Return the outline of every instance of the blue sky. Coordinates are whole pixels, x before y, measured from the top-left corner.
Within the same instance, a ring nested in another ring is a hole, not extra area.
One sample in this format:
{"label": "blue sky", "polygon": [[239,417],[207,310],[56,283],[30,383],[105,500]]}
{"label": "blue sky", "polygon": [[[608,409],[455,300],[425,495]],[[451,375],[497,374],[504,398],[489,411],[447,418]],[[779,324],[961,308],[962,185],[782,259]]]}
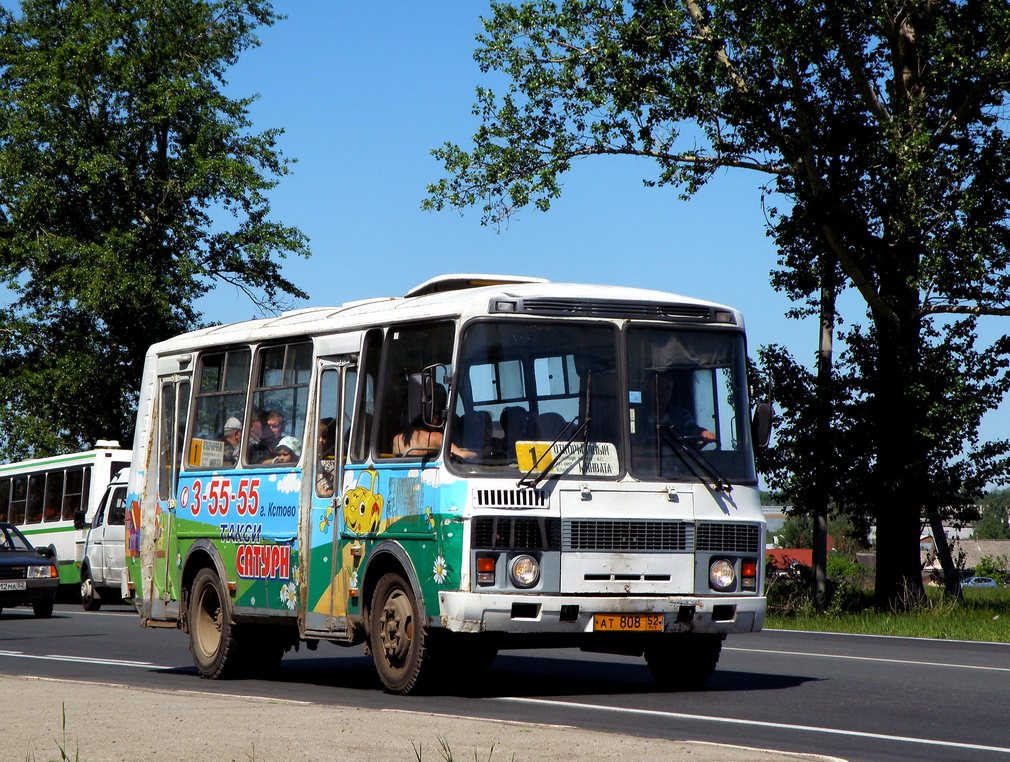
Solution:
{"label": "blue sky", "polygon": [[[718,174],[693,200],[681,201],[673,188],[644,188],[641,180],[654,177],[655,165],[645,160],[606,158],[585,160],[564,178],[563,195],[546,214],[526,209],[503,230],[480,226],[480,210],[421,212],[426,185],[442,175],[429,151],[448,139],[465,145],[478,122],[471,112],[476,85],[487,82],[472,59],[480,15],[488,12],[487,3],[452,0],[433,2],[336,3],[326,0],[275,0],[275,9],[288,17],[260,33],[262,47],[246,52],[227,76],[232,97],[259,94],[250,111],[255,129],[284,128],[280,149],[298,162],[271,195],[274,219],[300,228],[310,238],[311,260],[288,259],[284,273],[309,294],[309,300],[292,306],[334,304],[370,296],[399,295],[439,272],[483,272],[534,275],[558,281],[593,282],[654,288],[727,303],[744,311],[752,353],[761,344],[778,343],[789,347],[798,358],[812,361],[817,341],[816,322],[786,320],[787,298],[771,289],[768,276],[776,261],[774,244],[766,237],[757,174],[741,171]],[[254,305],[228,286],[219,286],[199,304],[208,320],[227,322],[257,315]],[[1006,411],[987,418],[983,436],[1005,436]],[[842,302],[851,320],[863,313],[859,300],[847,297]]]}
{"label": "blue sky", "polygon": [[[437,273],[470,271],[527,274],[558,280],[650,287],[720,301],[744,310],[753,344],[785,341],[814,350],[816,326],[798,324],[781,317],[790,304],[767,284],[776,251],[764,233],[757,174],[744,172],[721,174],[691,202],[680,201],[675,190],[643,188],[642,179],[654,177],[654,164],[645,160],[606,158],[586,160],[565,177],[563,195],[546,214],[527,208],[503,230],[480,226],[480,211],[421,212],[426,184],[441,177],[441,168],[429,152],[447,139],[466,144],[478,123],[470,110],[482,76],[472,57],[484,2],[337,4],[319,0],[279,1],[275,7],[289,17],[261,33],[262,47],[247,52],[228,75],[228,92],[234,96],[260,94],[250,111],[256,130],[282,127],[281,150],[298,162],[271,195],[275,219],[297,226],[309,236],[313,255],[309,262],[288,259],[284,272],[310,294],[310,304],[335,303],[374,295],[397,295]],[[254,307],[225,285],[202,302],[207,319],[228,320],[254,315]]]}

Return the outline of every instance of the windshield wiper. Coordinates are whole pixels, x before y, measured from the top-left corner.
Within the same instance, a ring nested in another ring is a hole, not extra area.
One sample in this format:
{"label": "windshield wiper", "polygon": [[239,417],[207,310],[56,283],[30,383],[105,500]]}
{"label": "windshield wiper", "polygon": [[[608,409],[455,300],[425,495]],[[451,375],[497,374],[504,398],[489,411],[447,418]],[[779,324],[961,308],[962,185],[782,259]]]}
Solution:
{"label": "windshield wiper", "polygon": [[[700,469],[716,491],[729,493],[733,487],[711,462],[699,452],[684,441],[685,437],[673,424],[658,424],[656,428],[664,440],[669,443],[673,451],[694,477],[703,482],[707,480],[696,469]],[[662,463],[660,457],[659,464],[661,474],[662,472]]]}
{"label": "windshield wiper", "polygon": [[[551,469],[544,469],[534,476],[535,471],[542,460],[553,451],[555,445],[559,443],[567,430],[572,426],[574,422],[568,422],[551,444],[533,463],[530,469],[523,474],[517,483],[517,487],[526,487],[535,488],[544,480]],[[580,433],[586,432],[585,442],[588,437],[588,425],[590,421],[589,416],[575,429],[565,442],[554,461],[559,461],[568,451]],[[585,464],[583,464],[583,472],[585,472]]]}

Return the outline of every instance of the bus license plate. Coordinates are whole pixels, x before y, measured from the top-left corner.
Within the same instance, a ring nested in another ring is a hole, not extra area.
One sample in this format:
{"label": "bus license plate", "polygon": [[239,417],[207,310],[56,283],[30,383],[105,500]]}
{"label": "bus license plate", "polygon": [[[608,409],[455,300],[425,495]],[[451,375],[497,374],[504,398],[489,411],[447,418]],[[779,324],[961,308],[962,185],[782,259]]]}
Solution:
{"label": "bus license plate", "polygon": [[26,581],[22,580],[5,580],[0,582],[0,591],[22,591],[26,590]]}
{"label": "bus license plate", "polygon": [[613,631],[636,631],[663,632],[664,618],[662,614],[594,614],[594,631],[600,632]]}

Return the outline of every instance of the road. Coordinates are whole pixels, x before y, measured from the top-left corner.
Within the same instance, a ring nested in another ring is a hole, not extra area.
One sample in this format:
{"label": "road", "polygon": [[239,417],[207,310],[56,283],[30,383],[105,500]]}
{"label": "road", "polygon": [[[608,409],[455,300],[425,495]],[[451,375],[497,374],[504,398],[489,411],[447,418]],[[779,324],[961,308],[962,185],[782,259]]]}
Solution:
{"label": "road", "polygon": [[201,681],[192,666],[185,634],[172,630],[140,629],[136,615],[127,607],[108,607],[90,614],[72,605],[58,605],[52,620],[34,620],[29,609],[5,609],[0,619],[0,668],[4,674],[114,683],[158,690],[218,692],[359,708],[410,710],[523,722],[547,723],[646,738],[695,740],[826,755],[853,760],[1010,759],[1010,731],[1005,716],[1010,664],[1010,645],[833,635],[772,631],[728,639],[717,671],[704,690],[680,694],[658,692],[641,660],[560,650],[502,652],[486,677],[465,691],[434,697],[400,697],[384,694],[361,647],[348,649],[325,644],[288,655],[272,680]]}

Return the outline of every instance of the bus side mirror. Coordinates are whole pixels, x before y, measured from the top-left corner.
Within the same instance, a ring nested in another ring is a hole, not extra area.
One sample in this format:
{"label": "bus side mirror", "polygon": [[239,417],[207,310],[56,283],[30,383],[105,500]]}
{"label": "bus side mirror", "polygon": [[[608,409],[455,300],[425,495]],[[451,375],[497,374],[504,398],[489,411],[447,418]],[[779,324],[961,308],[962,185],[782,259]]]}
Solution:
{"label": "bus side mirror", "polygon": [[74,527],[75,529],[80,530],[85,528],[85,512],[81,510],[76,510],[73,515]]}
{"label": "bus side mirror", "polygon": [[752,420],[752,438],[756,447],[764,448],[768,446],[772,429],[773,419],[773,414],[772,405],[769,401],[756,404]]}
{"label": "bus side mirror", "polygon": [[414,427],[420,426],[430,419],[431,397],[431,376],[426,370],[419,373],[408,374],[407,381],[408,385],[407,392],[407,410],[409,424]]}
{"label": "bus side mirror", "polygon": [[438,427],[444,422],[446,398],[444,383],[449,381],[446,365],[432,365],[417,373],[408,375],[407,405],[408,419],[411,426],[421,426]]}

